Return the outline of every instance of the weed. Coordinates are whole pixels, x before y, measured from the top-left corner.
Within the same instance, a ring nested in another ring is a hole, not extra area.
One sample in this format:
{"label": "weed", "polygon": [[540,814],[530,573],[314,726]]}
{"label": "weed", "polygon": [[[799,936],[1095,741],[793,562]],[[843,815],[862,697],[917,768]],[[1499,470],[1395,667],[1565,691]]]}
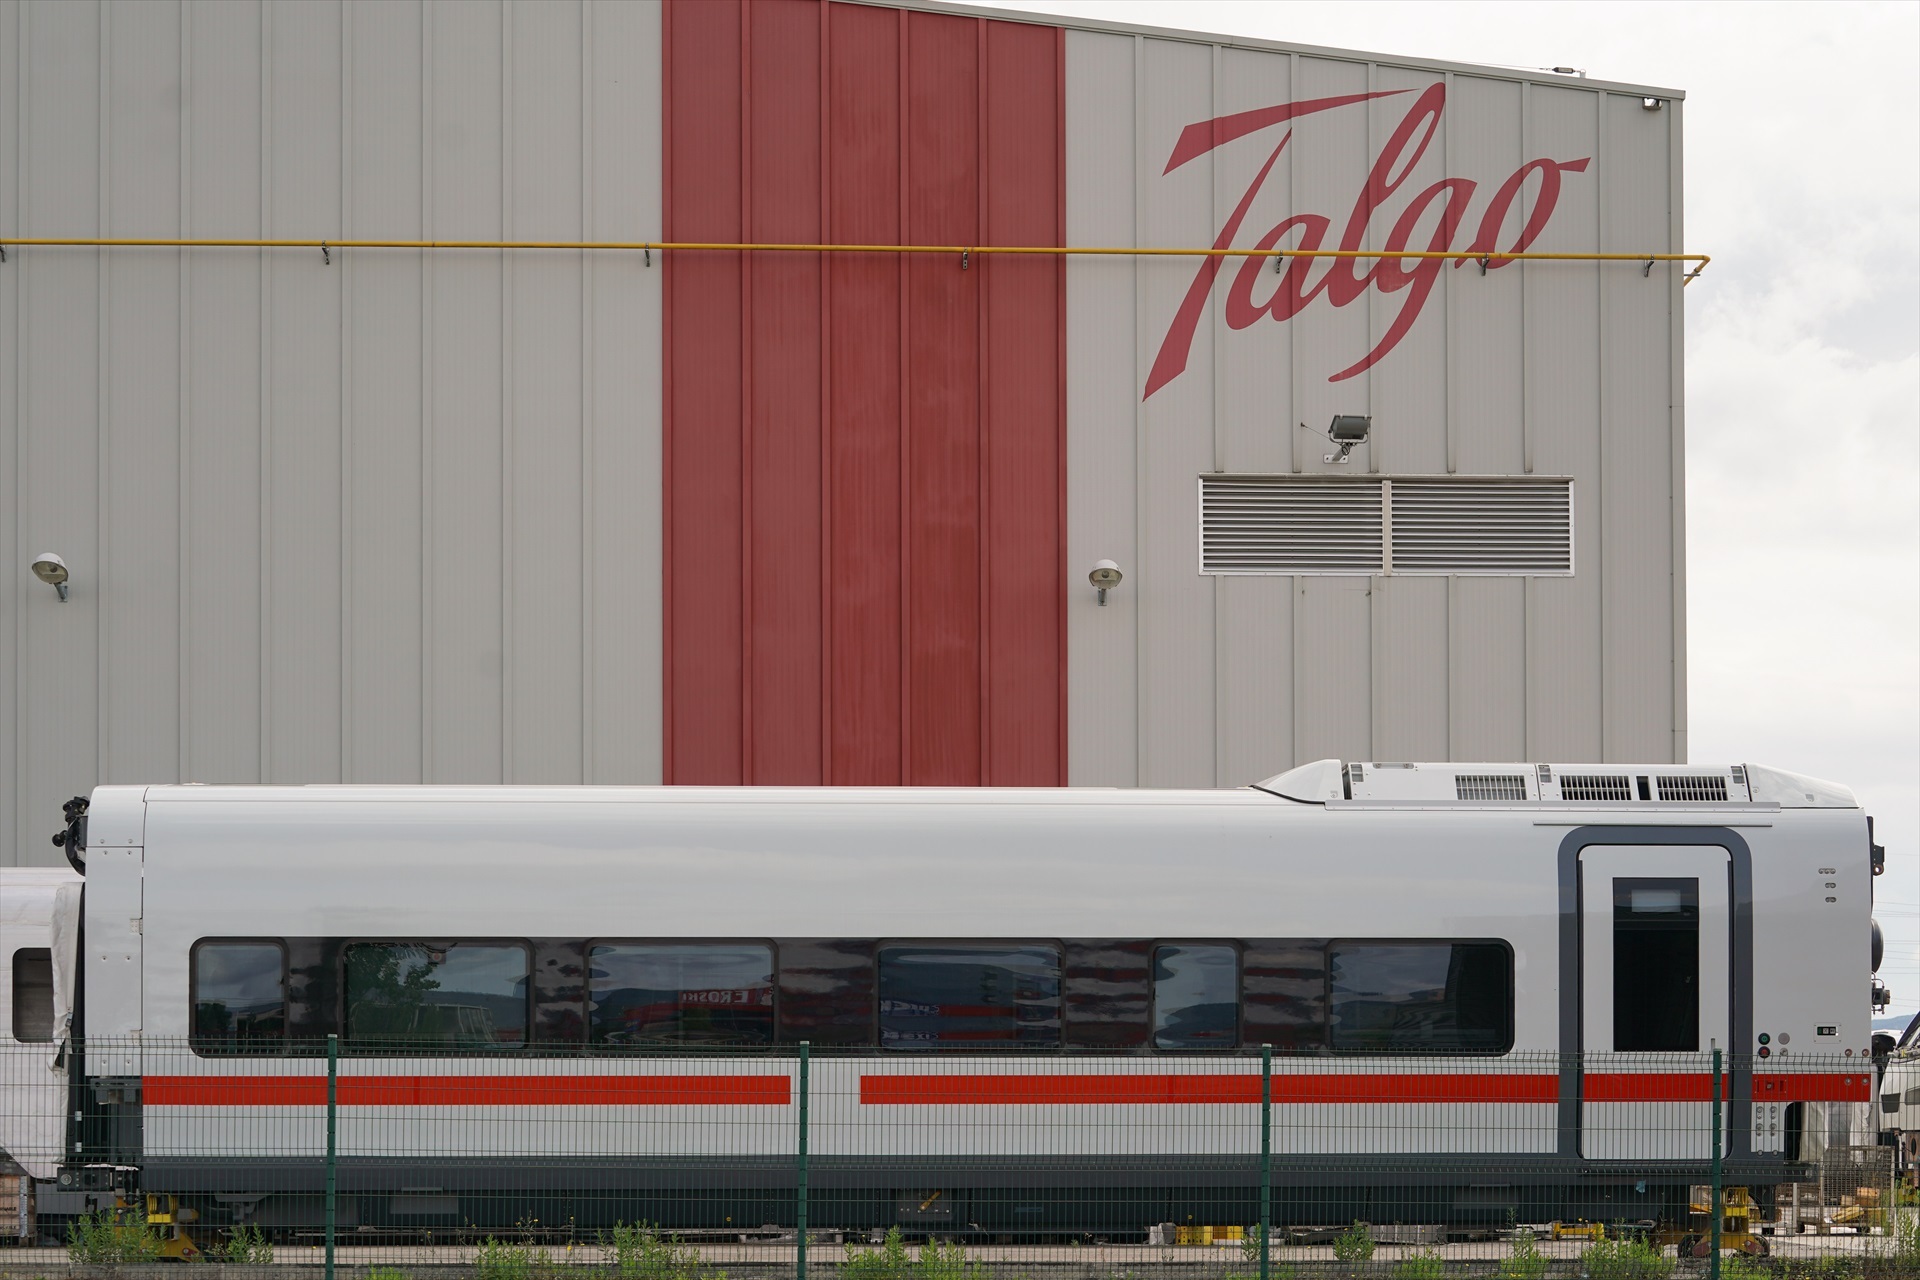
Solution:
{"label": "weed", "polygon": [[474,1265],[475,1280],[534,1280],[549,1273],[554,1266],[546,1249],[535,1249],[525,1244],[502,1241],[490,1235],[479,1246]]}
{"label": "weed", "polygon": [[1591,1280],[1667,1280],[1676,1269],[1676,1260],[1665,1256],[1660,1250],[1643,1241],[1600,1239],[1589,1246],[1581,1256],[1583,1269]]}
{"label": "weed", "polygon": [[209,1255],[218,1260],[237,1264],[266,1265],[274,1261],[274,1246],[257,1224],[243,1223],[233,1228],[225,1242],[208,1250]]}
{"label": "weed", "polygon": [[1910,1210],[1895,1209],[1890,1226],[1890,1239],[1871,1248],[1862,1261],[1861,1272],[1871,1280],[1896,1277],[1905,1278],[1920,1276],[1920,1215]]}
{"label": "weed", "polygon": [[1532,1230],[1522,1230],[1514,1231],[1512,1238],[1512,1247],[1507,1257],[1501,1260],[1496,1273],[1499,1280],[1542,1280],[1548,1267],[1548,1258],[1539,1251]]}
{"label": "weed", "polygon": [[1394,1265],[1391,1272],[1392,1280],[1440,1280],[1448,1274],[1445,1260],[1438,1252],[1421,1250],[1406,1256]]}
{"label": "weed", "polygon": [[1355,1221],[1349,1229],[1336,1238],[1333,1244],[1333,1252],[1338,1261],[1349,1264],[1365,1262],[1373,1256],[1375,1246],[1366,1223]]}
{"label": "weed", "polygon": [[400,1268],[387,1266],[373,1266],[367,1272],[363,1280],[412,1280],[411,1274]]}
{"label": "weed", "polygon": [[841,1280],[987,1280],[986,1268],[979,1263],[968,1259],[964,1245],[956,1242],[944,1246],[935,1240],[923,1245],[917,1259],[907,1248],[897,1228],[891,1228],[879,1248],[865,1250],[849,1249],[847,1259],[841,1270]]}
{"label": "weed", "polygon": [[1794,1280],[1855,1280],[1862,1273],[1857,1259],[1845,1256],[1829,1256],[1825,1258],[1797,1260],[1784,1265],[1780,1273]]}
{"label": "weed", "polygon": [[619,1280],[725,1280],[724,1273],[710,1273],[705,1269],[698,1249],[692,1246],[682,1246],[675,1238],[664,1236],[649,1223],[617,1224],[603,1242],[614,1267],[614,1276]]}
{"label": "weed", "polygon": [[149,1262],[159,1259],[162,1243],[135,1215],[102,1211],[97,1214],[83,1215],[68,1224],[67,1247],[70,1262],[77,1264],[112,1264]]}
{"label": "weed", "polygon": [[1772,1273],[1767,1267],[1755,1259],[1742,1253],[1730,1253],[1722,1257],[1720,1269],[1720,1280],[1768,1280]]}

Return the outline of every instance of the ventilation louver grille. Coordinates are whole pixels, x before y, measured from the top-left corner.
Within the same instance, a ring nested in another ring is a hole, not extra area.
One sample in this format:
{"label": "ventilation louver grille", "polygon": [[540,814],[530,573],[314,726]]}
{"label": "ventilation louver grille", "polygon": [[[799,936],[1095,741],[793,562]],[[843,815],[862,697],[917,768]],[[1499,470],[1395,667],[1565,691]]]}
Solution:
{"label": "ventilation louver grille", "polygon": [[1525,781],[1522,776],[1508,775],[1457,775],[1456,780],[1457,798],[1461,800],[1502,801],[1522,801],[1526,799]]}
{"label": "ventilation louver grille", "polygon": [[1395,573],[1511,575],[1554,575],[1572,572],[1571,487],[1564,481],[1530,483],[1408,480],[1391,483],[1392,565]]}
{"label": "ventilation louver grille", "polygon": [[1205,574],[1446,575],[1565,575],[1573,573],[1571,481],[1560,479],[1427,478],[1398,480],[1216,474],[1200,478],[1200,569]]}
{"label": "ventilation louver grille", "polygon": [[1382,571],[1382,510],[1379,484],[1220,477],[1203,479],[1201,492],[1202,572],[1213,574],[1373,574]]}
{"label": "ventilation louver grille", "polygon": [[1725,802],[1728,798],[1727,782],[1724,776],[1658,776],[1657,781],[1659,798],[1663,801]]}
{"label": "ventilation louver grille", "polygon": [[1629,801],[1633,799],[1631,780],[1627,775],[1563,775],[1560,782],[1560,794],[1563,801]]}

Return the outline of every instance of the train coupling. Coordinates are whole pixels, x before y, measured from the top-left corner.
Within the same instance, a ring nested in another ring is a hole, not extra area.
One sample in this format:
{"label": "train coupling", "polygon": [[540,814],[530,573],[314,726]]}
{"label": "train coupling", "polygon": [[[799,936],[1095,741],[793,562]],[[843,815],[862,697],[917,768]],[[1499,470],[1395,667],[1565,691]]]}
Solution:
{"label": "train coupling", "polygon": [[112,1192],[131,1193],[137,1184],[138,1170],[135,1166],[96,1163],[92,1164],[62,1166],[57,1173],[56,1184],[61,1191],[90,1192]]}

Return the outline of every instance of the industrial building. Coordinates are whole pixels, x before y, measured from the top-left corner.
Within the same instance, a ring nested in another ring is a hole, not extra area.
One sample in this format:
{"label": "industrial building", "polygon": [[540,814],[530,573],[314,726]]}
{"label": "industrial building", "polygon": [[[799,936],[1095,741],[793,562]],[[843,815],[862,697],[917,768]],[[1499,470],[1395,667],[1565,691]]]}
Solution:
{"label": "industrial building", "polygon": [[[1308,760],[1685,760],[1686,716],[1682,334],[1682,94],[1662,88],[923,3],[721,0],[337,4],[0,0],[0,675],[0,864],[55,862],[60,801],[105,782],[229,781],[1237,786]],[[1452,258],[999,253],[1058,248],[1456,253]],[[242,241],[182,246],[18,244],[32,239]],[[647,247],[689,244],[873,246],[858,252]],[[48,553],[68,572],[57,589],[32,569]]]}

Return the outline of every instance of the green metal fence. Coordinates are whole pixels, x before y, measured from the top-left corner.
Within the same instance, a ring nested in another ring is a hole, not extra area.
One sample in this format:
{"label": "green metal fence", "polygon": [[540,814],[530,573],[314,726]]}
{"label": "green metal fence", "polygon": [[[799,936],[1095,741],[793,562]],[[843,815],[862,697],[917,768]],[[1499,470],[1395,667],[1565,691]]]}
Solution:
{"label": "green metal fence", "polygon": [[1920,1275],[1920,1228],[1905,1175],[1879,1138],[1876,1069],[1866,1057],[1709,1054],[1378,1058],[1247,1051],[1121,1055],[1062,1052],[879,1053],[807,1047],[644,1046],[603,1053],[412,1044],[346,1052],[338,1042],[210,1047],[149,1039],[0,1050],[0,1148],[44,1179],[0,1179],[0,1276],[47,1276],[172,1259],[386,1280],[442,1274],[525,1280],[568,1268],[620,1280],[710,1280],[838,1274],[849,1280],[984,1280],[984,1276],[1246,1280],[1365,1274],[1409,1280],[1454,1273],[1532,1280],[1547,1276]]}

